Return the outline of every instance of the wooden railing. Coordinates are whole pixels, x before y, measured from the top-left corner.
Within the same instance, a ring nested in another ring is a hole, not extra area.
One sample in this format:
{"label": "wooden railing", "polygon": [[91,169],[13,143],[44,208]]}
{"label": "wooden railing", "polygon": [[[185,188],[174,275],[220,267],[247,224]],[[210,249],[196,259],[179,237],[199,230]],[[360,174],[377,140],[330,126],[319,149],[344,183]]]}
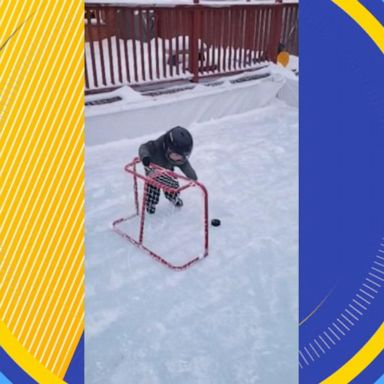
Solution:
{"label": "wooden railing", "polygon": [[85,68],[86,92],[116,87],[126,84],[130,85],[184,79],[196,82],[203,77],[235,73],[249,69],[265,61],[275,61],[279,49],[285,49],[294,54],[298,54],[297,40],[298,4],[250,4],[243,5],[220,6],[194,5],[177,5],[173,7],[157,6],[114,6],[95,4],[86,4],[85,15]]}

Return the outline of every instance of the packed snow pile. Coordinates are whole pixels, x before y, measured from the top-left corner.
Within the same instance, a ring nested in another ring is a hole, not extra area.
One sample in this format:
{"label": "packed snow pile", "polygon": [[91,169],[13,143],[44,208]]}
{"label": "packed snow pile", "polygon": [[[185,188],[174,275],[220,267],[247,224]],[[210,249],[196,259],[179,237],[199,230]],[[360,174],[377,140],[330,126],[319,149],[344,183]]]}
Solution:
{"label": "packed snow pile", "polygon": [[[298,109],[274,97],[268,104],[244,113],[192,123],[187,126],[194,138],[194,148],[190,161],[208,191],[210,218],[221,218],[221,227],[210,227],[209,256],[186,271],[174,272],[155,262],[145,253],[113,232],[110,226],[114,220],[132,211],[132,185],[122,167],[134,158],[141,143],[159,136],[170,128],[162,118],[156,121],[157,130],[141,132],[126,120],[127,128],[136,129],[133,138],[86,147],[86,382],[92,384],[242,384],[261,383],[276,384],[297,382],[297,348],[298,202]],[[195,250],[199,233],[196,224],[196,198],[185,195],[182,209],[171,206],[162,196],[157,213],[146,220],[146,239],[166,253],[168,249]],[[173,119],[182,118],[183,110],[173,109]],[[153,104],[140,113],[144,120],[151,111]],[[107,114],[92,117],[108,124]],[[118,113],[110,113],[109,117],[111,125]],[[174,251],[173,258],[177,259],[178,253]]]}
{"label": "packed snow pile", "polygon": [[275,65],[272,67],[272,71],[275,75],[279,74],[285,78],[284,84],[279,91],[277,95],[278,98],[284,100],[288,104],[295,107],[299,107],[299,80],[298,76],[299,72],[299,61],[297,56],[290,55],[289,63],[285,69],[279,65]]}

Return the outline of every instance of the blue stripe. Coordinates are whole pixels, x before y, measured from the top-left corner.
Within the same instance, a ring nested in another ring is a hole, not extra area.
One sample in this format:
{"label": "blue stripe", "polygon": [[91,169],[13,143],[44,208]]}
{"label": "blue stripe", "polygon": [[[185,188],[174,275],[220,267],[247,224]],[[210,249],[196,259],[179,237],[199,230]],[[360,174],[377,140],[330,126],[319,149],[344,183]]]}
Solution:
{"label": "blue stripe", "polygon": [[[382,178],[384,158],[383,146],[384,132],[383,55],[366,33],[344,12],[330,1],[300,0],[300,72],[299,197],[299,303],[300,319],[304,319],[323,299],[332,290],[324,305],[300,327],[300,348],[303,349],[336,320],[345,308],[349,308],[351,315],[346,314],[355,323],[346,337],[337,342],[313,364],[309,358],[309,364],[300,369],[300,383],[319,383],[336,371],[366,343],[383,322],[384,287],[380,289],[369,307],[356,321],[349,305],[353,296],[357,292],[371,267],[383,237],[384,185]],[[356,384],[374,384],[383,373],[383,365],[373,371],[369,370],[360,375]],[[360,0],[367,4],[375,4],[383,9],[383,3],[378,0]],[[326,52],[327,60],[319,60],[318,52]]]}
{"label": "blue stripe", "polygon": [[[20,367],[10,358],[3,348],[0,347],[0,371],[3,372],[3,376],[6,375],[8,382],[4,380],[4,383],[27,384],[37,384],[35,380],[34,380]],[[3,384],[3,382],[0,377],[0,384]]]}
{"label": "blue stripe", "polygon": [[371,384],[375,383],[376,384],[381,383],[379,384],[384,384],[384,381],[379,381],[383,379],[382,377],[384,370],[384,351],[362,372],[349,384],[367,384],[367,383]]}
{"label": "blue stripe", "polygon": [[64,380],[69,384],[84,384],[84,333],[83,333],[72,359],[69,367],[66,373]]}
{"label": "blue stripe", "polygon": [[0,384],[12,384],[11,380],[10,382],[0,371]]}
{"label": "blue stripe", "polygon": [[384,374],[383,374],[380,379],[375,382],[375,384],[384,384]]}

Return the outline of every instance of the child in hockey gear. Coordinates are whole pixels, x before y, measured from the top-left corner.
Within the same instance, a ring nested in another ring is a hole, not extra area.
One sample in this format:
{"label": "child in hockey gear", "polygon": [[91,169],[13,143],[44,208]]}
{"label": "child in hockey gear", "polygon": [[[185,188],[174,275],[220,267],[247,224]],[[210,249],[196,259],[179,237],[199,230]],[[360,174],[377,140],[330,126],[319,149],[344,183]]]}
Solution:
{"label": "child in hockey gear", "polygon": [[[149,175],[152,171],[150,167],[151,162],[159,166],[173,171],[176,165],[189,179],[197,180],[197,176],[188,159],[192,151],[193,145],[193,138],[189,131],[183,127],[177,126],[168,131],[157,139],[146,142],[139,147],[139,156],[145,168],[146,175]],[[159,201],[160,195],[160,189],[150,184],[146,184],[146,208],[147,212],[153,214]],[[160,175],[155,179],[160,183],[171,188],[177,189],[180,186],[177,180],[167,175]],[[177,207],[181,207],[183,203],[178,193],[164,191],[165,197]]]}

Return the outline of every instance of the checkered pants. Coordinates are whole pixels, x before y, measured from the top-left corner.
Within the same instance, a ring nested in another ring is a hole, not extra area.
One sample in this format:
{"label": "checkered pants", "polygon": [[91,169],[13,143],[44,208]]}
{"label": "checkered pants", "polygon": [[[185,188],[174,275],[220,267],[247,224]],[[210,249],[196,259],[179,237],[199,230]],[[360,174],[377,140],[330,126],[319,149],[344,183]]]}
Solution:
{"label": "checkered pants", "polygon": [[[146,206],[148,207],[157,205],[159,201],[160,197],[160,188],[154,186],[148,183],[147,182],[145,187],[146,195]],[[154,178],[157,182],[163,184],[164,186],[176,189],[179,188],[179,184],[177,180],[167,175],[161,175]],[[171,201],[175,201],[179,195],[179,192],[170,192],[163,189],[164,194],[167,199]]]}

